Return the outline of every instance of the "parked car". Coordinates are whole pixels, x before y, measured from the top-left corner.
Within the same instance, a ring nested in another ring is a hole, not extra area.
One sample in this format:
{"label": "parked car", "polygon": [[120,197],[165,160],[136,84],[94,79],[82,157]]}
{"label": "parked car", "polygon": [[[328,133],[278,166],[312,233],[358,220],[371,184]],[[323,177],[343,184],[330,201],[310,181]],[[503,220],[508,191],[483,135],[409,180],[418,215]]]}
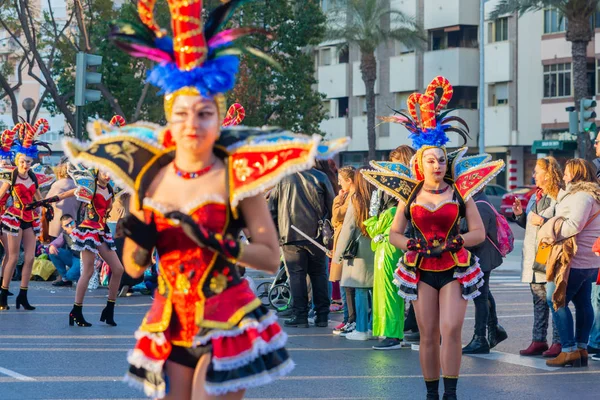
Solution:
{"label": "parked car", "polygon": [[507,193],[507,190],[503,187],[499,185],[492,184],[488,184],[485,188],[484,194],[488,197],[490,202],[500,214],[501,212],[501,208],[502,200],[503,196]]}
{"label": "parked car", "polygon": [[531,197],[535,194],[536,190],[536,186],[521,186],[507,193],[502,197],[501,208],[501,214],[505,216],[508,220],[514,220],[513,215],[512,205],[517,197],[520,200],[524,210],[525,209]]}

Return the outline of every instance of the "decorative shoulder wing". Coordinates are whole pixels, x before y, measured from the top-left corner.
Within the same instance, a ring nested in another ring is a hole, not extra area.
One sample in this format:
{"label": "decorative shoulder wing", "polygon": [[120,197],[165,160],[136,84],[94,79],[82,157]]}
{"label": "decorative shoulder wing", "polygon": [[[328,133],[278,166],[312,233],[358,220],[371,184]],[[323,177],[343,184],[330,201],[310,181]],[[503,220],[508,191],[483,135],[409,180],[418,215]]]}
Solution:
{"label": "decorative shoulder wing", "polygon": [[39,164],[36,164],[31,167],[31,171],[35,174],[38,182],[38,187],[41,188],[47,187],[56,181],[56,177],[54,173],[50,167]]}
{"label": "decorative shoulder wing", "polygon": [[388,170],[362,170],[361,173],[366,180],[378,188],[393,196],[406,205],[419,184],[419,181],[401,173]]}
{"label": "decorative shoulder wing", "polygon": [[96,178],[93,172],[78,164],[70,163],[69,166],[68,173],[75,183],[77,187],[75,193],[77,200],[84,202],[88,204],[91,202],[96,188]]}
{"label": "decorative shoulder wing", "polygon": [[397,172],[403,174],[407,176],[411,176],[411,171],[409,167],[397,162],[375,161],[371,161],[370,164],[372,167],[380,171],[386,171]]}
{"label": "decorative shoulder wing", "polygon": [[478,192],[487,184],[499,173],[501,172],[505,165],[503,160],[487,161],[490,157],[486,154],[476,156],[468,157],[461,160],[456,160],[455,165],[456,177],[454,181],[457,189],[459,193],[463,198],[466,203],[472,196]]}
{"label": "decorative shoulder wing", "polygon": [[231,206],[234,211],[241,200],[258,194],[273,186],[286,176],[312,167],[316,159],[325,159],[331,157],[347,146],[348,142],[345,138],[331,143],[321,142],[321,138],[318,134],[311,136],[291,133],[277,128],[261,129],[240,127],[236,128],[224,129],[218,144],[226,151],[228,160],[229,190],[229,199]]}
{"label": "decorative shoulder wing", "polygon": [[5,183],[12,184],[12,176],[13,172],[16,167],[12,166],[8,166],[6,167],[0,167],[0,183]]}

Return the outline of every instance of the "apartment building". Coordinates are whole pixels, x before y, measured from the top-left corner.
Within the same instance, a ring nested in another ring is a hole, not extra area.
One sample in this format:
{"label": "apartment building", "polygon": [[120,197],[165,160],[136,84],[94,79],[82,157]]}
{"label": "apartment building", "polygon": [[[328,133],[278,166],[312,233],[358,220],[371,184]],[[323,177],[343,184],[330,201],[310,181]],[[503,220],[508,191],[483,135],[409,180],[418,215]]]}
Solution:
{"label": "apartment building", "polygon": [[[519,18],[515,15],[507,15],[492,21],[487,17],[499,0],[488,0],[485,4],[484,48],[485,63],[484,128],[486,151],[496,159],[503,159],[508,164],[505,173],[497,177],[496,182],[509,188],[530,183],[536,158],[550,153],[560,159],[573,157],[577,146],[568,132],[568,116],[564,108],[573,105],[571,70],[571,44],[565,40],[565,21],[552,9],[526,14]],[[438,75],[446,76],[454,86],[454,97],[449,106],[464,108],[455,113],[468,122],[472,138],[467,145],[476,153],[479,130],[478,90],[479,86],[479,0],[389,0],[390,6],[413,16],[422,23],[429,39],[424,50],[416,51],[396,43],[382,45],[377,51],[378,71],[376,110],[377,115],[391,114],[389,107],[405,108],[408,95],[414,91],[423,91],[432,78]],[[351,136],[353,145],[341,157],[342,163],[358,165],[366,163],[367,143],[364,89],[359,70],[359,54],[357,48],[337,53],[334,47],[340,43],[323,43],[315,52],[319,91],[326,94],[326,107],[330,109],[330,118],[320,125],[328,137]],[[383,157],[396,146],[408,143],[406,130],[402,126],[385,124],[377,128],[377,142],[378,156]],[[600,68],[596,58],[600,51],[600,41],[594,40],[588,48],[590,85],[590,94],[595,95],[600,89],[596,76]],[[460,143],[456,137],[451,137],[451,146]],[[323,8],[326,12],[330,4],[323,0]],[[600,17],[592,21],[600,28]]]}

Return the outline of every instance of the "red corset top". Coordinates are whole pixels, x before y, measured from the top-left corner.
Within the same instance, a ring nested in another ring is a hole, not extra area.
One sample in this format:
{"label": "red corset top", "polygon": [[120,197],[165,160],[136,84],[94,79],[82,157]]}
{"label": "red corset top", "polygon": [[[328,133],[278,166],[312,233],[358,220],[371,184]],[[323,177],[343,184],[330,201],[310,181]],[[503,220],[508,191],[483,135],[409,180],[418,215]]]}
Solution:
{"label": "red corset top", "polygon": [[34,182],[29,182],[28,185],[21,182],[17,182],[12,187],[13,205],[7,209],[7,213],[19,218],[26,222],[31,222],[34,218],[34,210],[29,210],[25,211],[24,207],[34,201],[34,197],[37,190]]}
{"label": "red corset top", "polygon": [[108,196],[108,200],[101,192],[96,192],[93,198],[91,203],[86,206],[86,214],[85,219],[80,225],[80,226],[93,229],[104,229],[107,215],[108,211],[110,208],[113,200],[112,195]]}
{"label": "red corset top", "polygon": [[[411,205],[410,213],[412,222],[418,236],[426,240],[430,244],[436,240],[444,241],[451,235],[458,234],[459,210],[459,204],[454,201],[449,201],[441,204],[434,208],[415,203]],[[431,271],[445,271],[462,263],[469,255],[469,251],[462,249],[456,253],[444,252],[440,258],[422,258],[418,266],[421,269]],[[406,252],[405,259],[410,265],[412,260],[417,261],[416,252]]]}
{"label": "red corset top", "polygon": [[[199,329],[197,325],[197,318],[202,318],[198,313],[198,304],[202,304],[204,300],[203,287],[207,279],[211,279],[210,284],[215,280],[222,284],[221,280],[231,278],[225,275],[226,271],[219,275],[219,279],[215,279],[211,270],[217,260],[216,253],[207,248],[201,248],[186,236],[182,229],[164,216],[167,212],[166,208],[146,198],[144,202],[144,212],[147,223],[153,212],[159,236],[156,248],[159,256],[159,291],[161,291],[160,285],[164,284],[165,296],[155,296],[155,301],[145,321],[149,326],[157,323],[168,324],[169,337],[174,344],[189,345]],[[224,202],[209,200],[183,211],[189,215],[200,225],[211,231],[224,233],[228,224],[228,211]],[[173,306],[173,316],[166,321],[163,301],[170,301]]]}

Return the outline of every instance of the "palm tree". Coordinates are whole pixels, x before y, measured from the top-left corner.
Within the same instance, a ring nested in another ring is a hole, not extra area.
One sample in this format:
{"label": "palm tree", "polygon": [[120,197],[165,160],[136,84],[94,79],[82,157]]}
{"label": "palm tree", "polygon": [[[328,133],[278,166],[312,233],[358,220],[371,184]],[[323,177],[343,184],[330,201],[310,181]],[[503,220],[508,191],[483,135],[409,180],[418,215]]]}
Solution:
{"label": "palm tree", "polygon": [[[566,20],[566,40],[572,43],[572,63],[574,95],[576,109],[579,108],[580,100],[588,95],[587,66],[586,49],[594,34],[591,19],[599,8],[600,0],[501,0],[495,9],[490,15],[490,19],[495,19],[502,15],[516,13],[521,14],[538,11],[551,7],[557,9]],[[579,134],[578,139],[578,148],[580,156],[589,160],[594,158],[589,135]]]}
{"label": "palm tree", "polygon": [[326,34],[327,40],[343,40],[347,45],[359,47],[360,53],[360,69],[366,92],[368,147],[368,160],[374,160],[376,156],[375,109],[375,92],[374,87],[377,76],[377,61],[375,57],[375,52],[378,46],[393,40],[398,41],[412,48],[419,48],[425,43],[426,39],[425,33],[417,24],[414,18],[408,16],[399,10],[391,9],[389,0],[333,0],[334,9],[328,13],[328,28]]}

